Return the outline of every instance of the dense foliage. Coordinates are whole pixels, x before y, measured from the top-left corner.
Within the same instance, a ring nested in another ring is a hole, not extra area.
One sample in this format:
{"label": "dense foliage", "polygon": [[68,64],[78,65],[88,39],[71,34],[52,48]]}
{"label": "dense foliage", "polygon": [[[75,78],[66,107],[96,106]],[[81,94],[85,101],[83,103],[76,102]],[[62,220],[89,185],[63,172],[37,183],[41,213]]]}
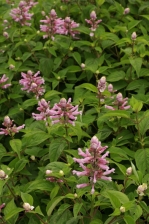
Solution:
{"label": "dense foliage", "polygon": [[0,223],[11,224],[38,224],[42,223],[59,224],[134,224],[149,223],[149,119],[149,66],[148,62],[149,50],[149,2],[144,0],[39,0],[35,2],[31,0],[1,0],[0,5],[0,105],[0,205]]}

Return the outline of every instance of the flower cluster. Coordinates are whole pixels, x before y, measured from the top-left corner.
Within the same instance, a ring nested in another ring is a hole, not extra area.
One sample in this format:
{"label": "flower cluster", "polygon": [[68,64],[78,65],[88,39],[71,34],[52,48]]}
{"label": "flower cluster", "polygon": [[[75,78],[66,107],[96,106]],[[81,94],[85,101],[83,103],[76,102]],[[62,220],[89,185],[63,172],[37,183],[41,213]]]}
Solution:
{"label": "flower cluster", "polygon": [[29,13],[29,11],[33,6],[37,4],[38,3],[36,3],[32,0],[28,0],[26,1],[20,1],[20,2],[17,8],[13,8],[10,13],[11,16],[13,20],[20,23],[21,25],[22,26],[27,25],[25,26],[29,26],[32,24],[27,21],[30,21],[32,16],[33,16],[33,13]]}
{"label": "flower cluster", "polygon": [[78,111],[78,105],[74,106],[69,102],[71,102],[71,98],[69,98],[67,102],[65,98],[62,98],[58,104],[57,102],[51,110],[50,110],[52,114],[52,116],[50,116],[51,120],[52,120],[52,124],[60,123],[65,124],[67,125],[68,123],[74,126],[75,126],[75,120],[77,119],[77,115],[82,114],[82,112],[80,111]]}
{"label": "flower cluster", "polygon": [[69,123],[70,124],[74,126],[75,124],[75,120],[77,119],[77,115],[81,114],[81,111],[78,111],[78,105],[74,106],[69,102],[71,102],[71,98],[69,98],[67,102],[65,98],[62,98],[59,103],[56,103],[50,110],[50,102],[46,102],[44,99],[40,99],[42,100],[38,102],[39,107],[37,107],[37,110],[40,111],[40,114],[38,114],[32,113],[33,118],[37,120],[42,120],[46,121],[46,125],[49,117],[52,121],[52,124],[60,123],[65,125]]}
{"label": "flower cluster", "polygon": [[94,187],[97,180],[101,179],[110,181],[112,180],[111,177],[107,177],[107,176],[115,171],[115,169],[110,169],[108,165],[108,161],[106,159],[109,153],[108,151],[104,154],[102,156],[102,154],[107,148],[107,146],[101,146],[101,143],[95,135],[91,140],[90,148],[88,149],[84,152],[79,148],[78,150],[78,154],[84,158],[79,159],[77,158],[73,158],[74,161],[78,163],[83,170],[84,171],[80,171],[72,170],[73,174],[75,174],[79,177],[81,176],[85,176],[89,177],[90,180],[89,183],[78,184],[76,187],[78,188],[82,188],[92,185],[91,194],[93,194],[95,190]]}
{"label": "flower cluster", "polygon": [[36,120],[42,120],[46,121],[46,125],[47,123],[48,118],[49,118],[52,114],[50,110],[50,104],[49,100],[47,103],[45,99],[41,99],[38,103],[38,105],[37,110],[40,111],[40,114],[38,114],[32,113],[33,118]]}
{"label": "flower cluster", "polygon": [[28,93],[30,92],[34,93],[37,99],[39,98],[39,96],[43,95],[45,91],[44,87],[42,86],[44,83],[44,79],[37,75],[41,74],[40,73],[40,71],[36,72],[38,73],[33,74],[33,72],[29,70],[27,73],[27,74],[22,72],[21,75],[24,78],[19,81],[19,82],[22,86],[23,84],[23,88],[20,89],[23,90],[24,90],[28,92]]}
{"label": "flower cluster", "polygon": [[17,133],[26,126],[25,125],[25,124],[22,125],[17,127],[15,126],[17,125],[13,124],[13,120],[12,120],[7,116],[4,117],[4,122],[2,123],[5,128],[0,128],[1,132],[0,130],[0,135],[5,134],[3,135],[8,135],[12,136],[16,133]]}
{"label": "flower cluster", "polygon": [[[130,105],[127,105],[128,101],[128,100],[127,96],[126,98],[123,98],[122,93],[118,93],[116,96],[116,98],[115,102],[112,103],[116,106],[117,106],[117,109],[122,110],[126,110],[130,108]],[[116,108],[112,106],[105,105],[105,109],[106,108],[110,110],[116,110]]]}
{"label": "flower cluster", "polygon": [[41,23],[44,23],[44,25],[40,25],[40,30],[45,33],[47,34],[43,35],[43,38],[47,38],[50,37],[53,41],[54,39],[54,35],[56,34],[71,35],[72,37],[76,37],[74,36],[80,32],[73,30],[73,28],[75,28],[79,26],[80,25],[74,22],[74,21],[69,18],[71,17],[66,17],[64,20],[58,17],[54,9],[52,9],[48,17],[47,15],[45,20],[40,20]]}
{"label": "flower cluster", "polygon": [[143,184],[138,186],[137,191],[137,193],[141,196],[145,195],[144,194],[144,191],[147,190],[147,185],[148,184],[144,183]]}
{"label": "flower cluster", "polygon": [[95,10],[94,12],[93,10],[90,14],[90,19],[88,20],[89,19],[85,19],[86,22],[91,25],[90,31],[91,29],[92,33],[91,31],[90,36],[94,36],[94,32],[95,32],[98,26],[98,24],[103,20],[96,20],[97,18]]}
{"label": "flower cluster", "polygon": [[6,82],[7,82],[9,78],[5,76],[7,75],[4,74],[0,79],[0,87],[3,89],[5,89],[9,87],[10,86],[12,85],[10,84],[6,84]]}

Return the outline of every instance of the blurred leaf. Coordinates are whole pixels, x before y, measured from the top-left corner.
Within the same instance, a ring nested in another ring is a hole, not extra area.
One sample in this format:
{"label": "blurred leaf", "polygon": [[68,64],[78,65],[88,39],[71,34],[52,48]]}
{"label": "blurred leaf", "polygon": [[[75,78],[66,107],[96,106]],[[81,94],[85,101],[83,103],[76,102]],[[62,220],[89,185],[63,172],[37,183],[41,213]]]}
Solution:
{"label": "blurred leaf", "polygon": [[147,148],[145,149],[138,149],[135,154],[135,159],[137,167],[143,174],[144,175],[147,173],[149,173],[149,149]]}
{"label": "blurred leaf", "polygon": [[138,78],[139,78],[141,68],[142,64],[142,58],[131,58],[129,59],[131,64],[135,70],[137,74]]}
{"label": "blurred leaf", "polygon": [[83,203],[75,203],[73,209],[74,218],[75,217],[77,217],[79,212],[80,212],[81,209],[83,205]]}
{"label": "blurred leaf", "polygon": [[19,158],[20,158],[20,152],[22,148],[22,143],[20,139],[12,139],[14,140],[10,140],[10,145],[14,152],[16,152]]}
{"label": "blurred leaf", "polygon": [[33,197],[29,194],[21,192],[21,197],[24,203],[30,203],[28,204],[33,205]]}

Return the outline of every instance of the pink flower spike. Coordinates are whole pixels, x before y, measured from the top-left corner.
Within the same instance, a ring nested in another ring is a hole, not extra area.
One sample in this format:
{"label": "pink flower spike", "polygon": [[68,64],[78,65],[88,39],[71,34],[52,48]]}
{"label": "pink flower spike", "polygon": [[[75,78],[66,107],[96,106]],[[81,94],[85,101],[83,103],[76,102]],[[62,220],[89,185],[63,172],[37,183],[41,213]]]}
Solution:
{"label": "pink flower spike", "polygon": [[84,184],[79,184],[75,186],[79,189],[82,188],[89,186],[89,184],[87,183],[82,183]]}

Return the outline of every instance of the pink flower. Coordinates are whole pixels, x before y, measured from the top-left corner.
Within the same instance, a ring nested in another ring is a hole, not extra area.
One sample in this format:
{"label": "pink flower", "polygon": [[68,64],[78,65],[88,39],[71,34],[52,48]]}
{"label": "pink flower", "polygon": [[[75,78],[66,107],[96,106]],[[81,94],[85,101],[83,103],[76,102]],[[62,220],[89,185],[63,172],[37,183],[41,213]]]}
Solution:
{"label": "pink flower", "polygon": [[79,171],[73,170],[72,173],[77,175],[78,177],[83,176],[88,176],[90,180],[90,182],[77,185],[77,188],[82,188],[90,185],[92,186],[91,193],[92,195],[95,191],[94,186],[97,181],[97,180],[102,179],[111,181],[111,177],[107,177],[107,176],[115,171],[115,169],[110,169],[108,165],[108,161],[106,159],[107,155],[108,157],[109,152],[106,152],[106,153],[102,155],[102,154],[107,148],[107,146],[101,146],[101,143],[95,135],[93,138],[92,136],[90,147],[89,149],[86,149],[86,152],[83,152],[79,147],[78,152],[78,154],[82,156],[84,158],[82,159],[73,158],[74,161],[77,162],[82,169],[82,171]]}
{"label": "pink flower", "polygon": [[5,76],[7,75],[4,74],[0,79],[0,87],[3,89],[5,89],[9,87],[10,86],[12,85],[10,84],[6,84],[6,82],[7,82],[9,78]]}
{"label": "pink flower", "polygon": [[55,104],[54,106],[50,111],[52,115],[50,117],[52,121],[52,124],[59,123],[59,122],[63,124],[68,124],[68,123],[74,126],[75,124],[75,120],[77,119],[77,115],[81,114],[81,111],[78,111],[78,104],[77,106],[73,106],[70,102],[71,102],[71,98],[69,98],[67,102],[65,98],[62,98],[59,103]]}
{"label": "pink flower", "polygon": [[33,15],[33,13],[29,13],[29,11],[33,6],[37,4],[38,3],[36,3],[32,0],[28,0],[26,1],[20,1],[20,2],[17,8],[13,8],[10,12],[10,14],[13,20],[20,23],[21,25],[22,26],[27,25],[25,26],[29,26],[32,24],[27,21],[31,20],[31,18]]}
{"label": "pink flower", "polygon": [[0,132],[1,136],[2,134],[7,135],[13,136],[16,132],[17,133],[26,126],[25,125],[25,124],[22,125],[17,127],[15,126],[17,125],[13,124],[13,120],[12,120],[7,116],[4,117],[4,122],[1,124],[7,128],[0,128],[1,131]]}
{"label": "pink flower", "polygon": [[38,73],[33,74],[33,72],[29,70],[27,73],[27,74],[22,72],[21,75],[24,78],[19,81],[19,82],[22,86],[23,84],[23,88],[20,89],[23,90],[24,90],[28,92],[28,93],[30,92],[34,93],[37,99],[39,98],[39,96],[43,95],[45,91],[44,87],[42,86],[44,83],[44,79],[42,77],[38,76],[40,73],[40,71],[36,72]]}
{"label": "pink flower", "polygon": [[105,108],[109,109],[110,110],[116,110],[117,109],[122,110],[126,110],[130,108],[130,105],[127,105],[128,101],[128,98],[123,98],[123,97],[122,93],[118,93],[116,96],[116,100],[112,103],[116,106],[117,106],[117,108],[112,106],[106,105],[105,104]]}
{"label": "pink flower", "polygon": [[45,99],[41,99],[38,103],[39,108],[38,106],[37,109],[39,112],[40,110],[40,114],[38,114],[32,113],[33,118],[36,120],[42,120],[46,121],[46,126],[48,123],[48,119],[52,114],[50,110],[50,104],[49,100],[47,103]]}
{"label": "pink flower", "polygon": [[90,31],[91,29],[92,33],[91,31],[90,36],[94,36],[94,33],[92,32],[95,32],[97,28],[99,23],[103,21],[101,20],[96,20],[97,18],[95,10],[94,12],[93,10],[90,14],[90,19],[88,20],[89,19],[85,19],[86,22],[91,25]]}

